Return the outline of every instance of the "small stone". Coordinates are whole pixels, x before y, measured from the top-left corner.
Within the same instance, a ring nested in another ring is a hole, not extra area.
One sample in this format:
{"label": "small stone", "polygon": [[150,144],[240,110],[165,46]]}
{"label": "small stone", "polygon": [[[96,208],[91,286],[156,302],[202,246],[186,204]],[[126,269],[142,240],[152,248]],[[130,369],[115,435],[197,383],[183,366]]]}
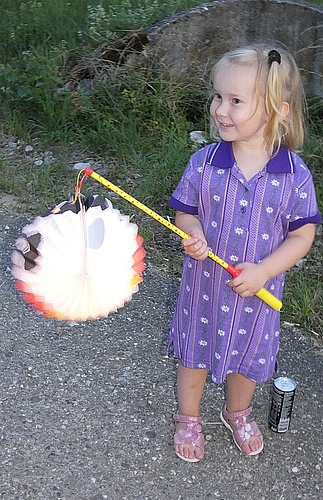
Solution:
{"label": "small stone", "polygon": [[147,437],[151,439],[155,438],[157,437],[157,433],[154,431],[147,431],[146,434]]}
{"label": "small stone", "polygon": [[73,165],[73,169],[78,170],[80,170],[90,167],[90,164],[88,163],[82,162],[78,162]]}
{"label": "small stone", "polygon": [[207,143],[207,139],[204,136],[202,131],[194,131],[190,132],[190,138],[193,143],[197,146],[202,145]]}

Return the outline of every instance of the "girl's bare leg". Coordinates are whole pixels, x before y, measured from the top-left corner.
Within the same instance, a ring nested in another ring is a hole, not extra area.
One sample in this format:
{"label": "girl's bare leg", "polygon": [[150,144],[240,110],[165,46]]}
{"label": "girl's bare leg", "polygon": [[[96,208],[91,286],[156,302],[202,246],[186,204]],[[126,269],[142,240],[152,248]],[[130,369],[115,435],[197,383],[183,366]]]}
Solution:
{"label": "girl's bare leg", "polygon": [[[178,369],[177,380],[177,395],[179,414],[190,416],[199,416],[200,406],[202,395],[208,371],[207,369],[192,369],[184,367],[180,362]],[[184,444],[176,447],[176,452],[187,458],[192,458],[195,456],[199,459],[203,458],[203,455],[197,446],[195,450],[192,445]],[[185,428],[185,424],[177,423],[176,425],[177,429]]]}
{"label": "girl's bare leg", "polygon": [[[233,373],[228,375],[226,381],[227,385],[226,406],[228,411],[232,413],[244,410],[250,406],[254,393],[256,387],[256,383],[247,378],[242,375]],[[259,436],[254,436],[245,441],[242,446],[243,452],[247,454],[260,448],[262,443],[262,438]]]}

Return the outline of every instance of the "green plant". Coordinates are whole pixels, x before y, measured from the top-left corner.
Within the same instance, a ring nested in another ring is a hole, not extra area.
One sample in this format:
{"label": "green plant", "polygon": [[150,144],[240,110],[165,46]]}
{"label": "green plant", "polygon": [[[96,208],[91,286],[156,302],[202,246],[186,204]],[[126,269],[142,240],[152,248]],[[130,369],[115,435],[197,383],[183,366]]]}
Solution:
{"label": "green plant", "polygon": [[294,323],[296,318],[298,324],[304,328],[317,334],[322,333],[323,329],[323,320],[322,316],[323,304],[323,287],[320,270],[315,274],[309,270],[305,269],[299,269],[288,272],[286,283],[286,288],[284,296],[284,309],[281,316],[287,321]]}
{"label": "green plant", "polygon": [[35,163],[27,162],[17,165],[12,164],[0,157],[0,191],[13,194],[19,199],[19,211],[23,213],[29,213],[41,215],[61,201],[73,195],[73,191],[75,172],[67,171],[65,164],[57,161],[47,165],[42,164],[37,166]]}
{"label": "green plant", "polygon": [[134,30],[151,24],[174,13],[202,3],[198,0],[165,0],[161,2],[150,0],[72,0],[67,2],[63,0],[21,0],[4,0],[1,6],[0,31],[6,43],[0,45],[0,61],[4,64],[13,60],[18,60],[23,52],[32,49],[57,47],[63,52],[84,54],[87,50],[101,42],[105,42],[111,37],[119,36],[129,30]]}
{"label": "green plant", "polygon": [[[70,168],[74,161],[98,161],[100,173],[163,216],[173,218],[173,213],[168,206],[168,200],[194,147],[189,138],[189,132],[193,130],[208,132],[207,85],[197,88],[173,76],[157,74],[150,68],[129,68],[117,66],[102,74],[89,93],[76,85],[66,85],[66,76],[74,65],[76,57],[89,58],[98,44],[112,42],[135,30],[178,12],[203,3],[195,0],[162,1],[148,0],[43,0],[39,2],[35,0],[4,0],[0,29],[6,43],[0,46],[0,102],[1,130],[22,140],[15,155],[3,155],[0,159],[0,192],[14,195],[18,203],[17,210],[26,214],[38,215],[73,194],[76,172]],[[318,244],[311,250],[304,269],[294,268],[287,273],[282,318],[293,323],[295,316],[303,328],[318,331],[323,339],[322,310],[323,286],[321,282],[322,256],[322,236],[318,234]],[[129,214],[138,225],[145,238],[148,260],[174,276],[179,276],[182,256],[179,238],[124,200],[116,199],[115,206],[123,213]],[[323,213],[323,132],[322,128],[323,100],[312,95],[309,99],[309,127],[302,156],[311,169],[315,181],[320,209]],[[54,151],[53,158],[49,163],[39,162],[24,153],[25,144],[33,144],[36,149]],[[89,180],[84,185],[83,194],[100,193],[107,196],[107,191]]]}
{"label": "green plant", "polygon": [[[61,53],[56,50],[50,51],[30,51],[24,52],[18,64],[2,66],[0,74],[0,101],[3,112],[6,111],[26,122],[26,116],[29,117],[29,128],[35,130],[43,128],[51,139],[63,140],[62,132],[68,127],[71,105],[71,94],[62,88],[62,77],[60,73]],[[24,126],[28,127],[28,121]]]}

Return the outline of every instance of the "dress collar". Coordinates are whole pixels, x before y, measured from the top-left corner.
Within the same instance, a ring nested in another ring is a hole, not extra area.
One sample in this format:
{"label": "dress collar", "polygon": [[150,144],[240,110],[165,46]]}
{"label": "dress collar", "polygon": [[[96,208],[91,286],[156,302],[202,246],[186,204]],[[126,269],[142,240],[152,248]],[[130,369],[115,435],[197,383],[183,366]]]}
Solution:
{"label": "dress collar", "polygon": [[[216,147],[211,147],[209,153],[207,162],[216,167],[225,169],[232,168],[235,163],[235,160],[231,142],[221,141],[214,146]],[[267,164],[266,171],[270,173],[294,173],[294,167],[291,152],[284,147],[281,146],[276,155],[271,158]]]}

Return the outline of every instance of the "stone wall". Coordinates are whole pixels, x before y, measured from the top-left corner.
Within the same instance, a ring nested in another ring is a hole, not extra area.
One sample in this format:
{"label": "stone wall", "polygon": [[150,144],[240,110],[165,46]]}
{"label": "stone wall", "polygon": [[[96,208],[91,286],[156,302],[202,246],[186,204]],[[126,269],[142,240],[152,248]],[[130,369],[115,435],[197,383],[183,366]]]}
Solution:
{"label": "stone wall", "polygon": [[160,68],[193,80],[204,80],[209,77],[210,68],[215,60],[225,51],[255,41],[278,41],[286,46],[293,54],[302,71],[306,92],[323,96],[322,82],[323,66],[323,7],[312,4],[288,1],[272,0],[219,0],[199,6],[162,21],[145,30],[148,40],[143,52],[135,57],[151,61]]}

